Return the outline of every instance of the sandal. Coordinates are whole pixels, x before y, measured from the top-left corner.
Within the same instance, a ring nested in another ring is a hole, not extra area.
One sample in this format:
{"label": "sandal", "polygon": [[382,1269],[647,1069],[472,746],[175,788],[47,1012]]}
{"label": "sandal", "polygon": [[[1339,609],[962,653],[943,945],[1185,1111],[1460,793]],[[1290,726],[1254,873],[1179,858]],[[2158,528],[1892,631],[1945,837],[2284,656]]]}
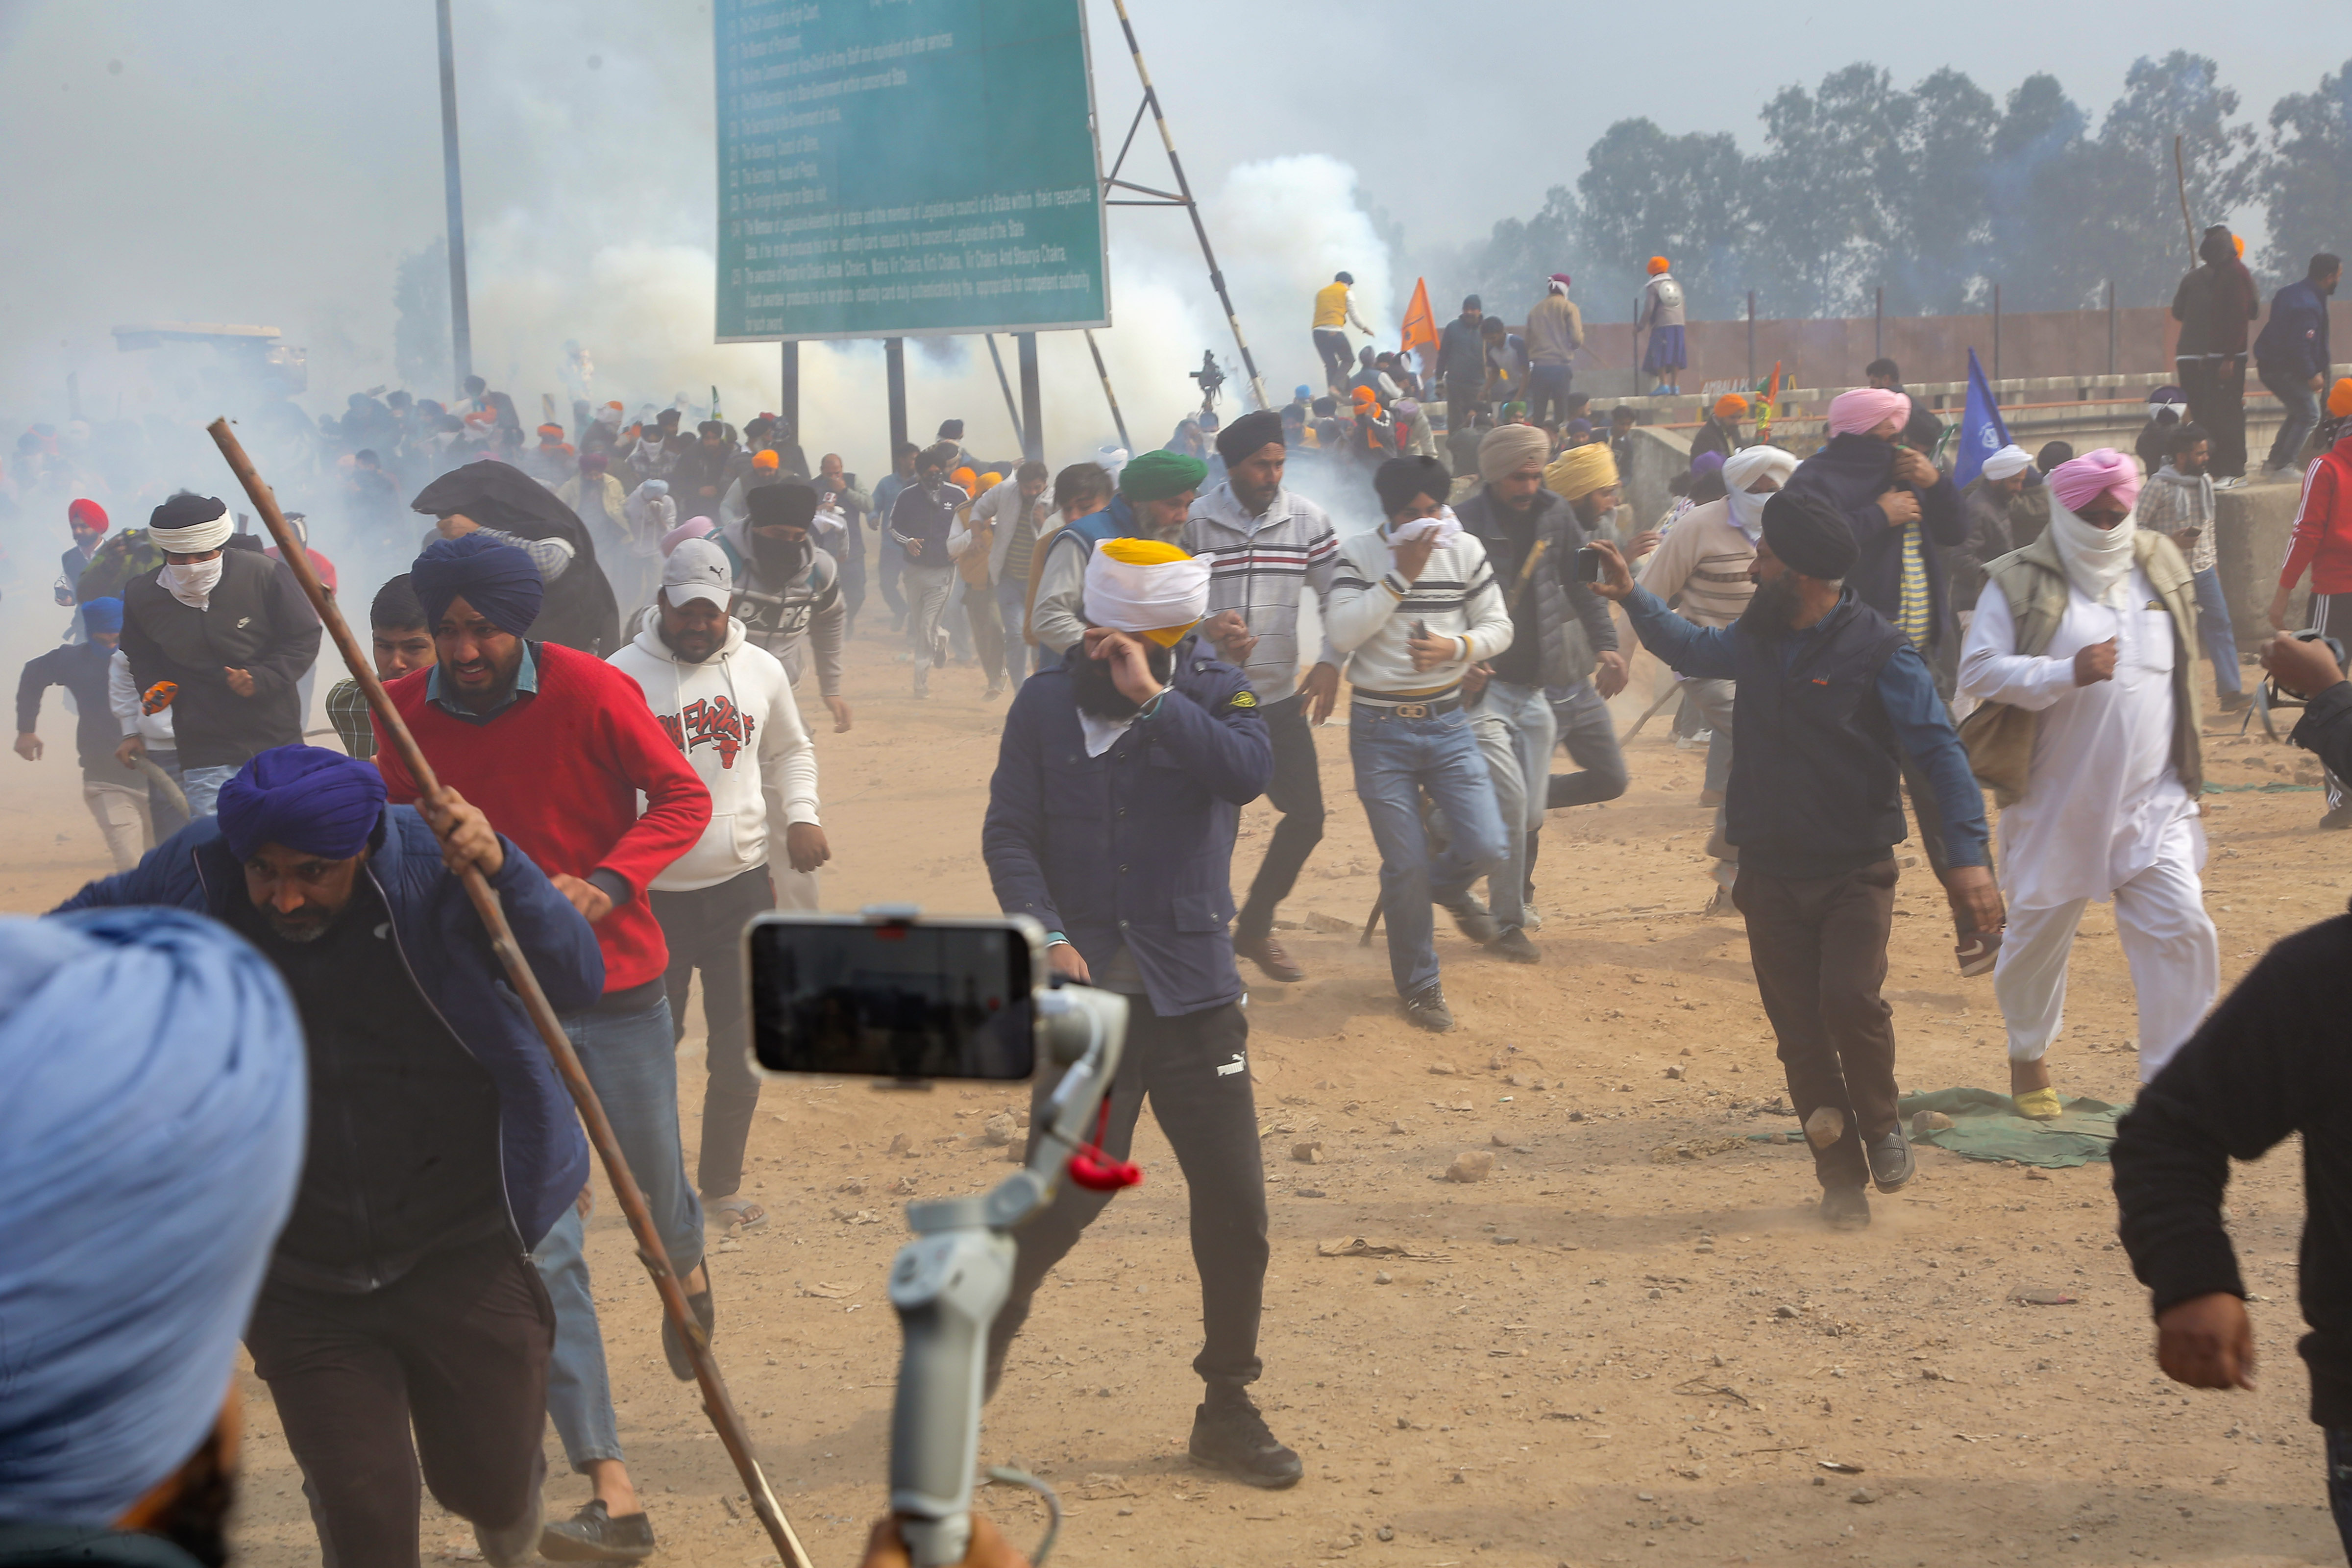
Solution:
{"label": "sandal", "polygon": [[756,1202],[739,1196],[731,1195],[725,1198],[706,1201],[706,1209],[726,1216],[728,1234],[739,1234],[763,1226],[769,1223],[769,1217]]}
{"label": "sandal", "polygon": [[2043,1087],[2012,1097],[2017,1114],[2025,1118],[2039,1121],[2053,1121],[2063,1113],[2059,1093],[2053,1087]]}

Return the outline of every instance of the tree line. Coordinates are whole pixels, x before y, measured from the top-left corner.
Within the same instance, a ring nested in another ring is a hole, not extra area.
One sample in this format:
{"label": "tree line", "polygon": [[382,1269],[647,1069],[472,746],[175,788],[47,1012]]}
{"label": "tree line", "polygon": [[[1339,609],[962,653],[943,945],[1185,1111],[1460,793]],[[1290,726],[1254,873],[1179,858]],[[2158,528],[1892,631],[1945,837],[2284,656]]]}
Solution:
{"label": "tree line", "polygon": [[[2302,276],[2310,254],[2346,250],[2352,216],[2352,61],[2272,107],[2266,134],[2239,117],[2240,100],[2210,58],[2178,49],[2132,65],[2122,93],[2097,123],[2045,72],[2028,77],[2001,100],[1950,68],[1901,89],[1884,68],[1860,62],[1827,74],[1815,88],[1785,86],[1761,109],[1762,150],[1748,154],[1729,133],[1672,135],[1645,116],[1614,122],[1591,148],[1574,185],[1554,185],[1532,217],[1503,219],[1482,242],[1417,258],[1441,310],[1469,291],[1516,320],[1552,271],[1568,270],[1590,319],[1625,320],[1651,254],[1670,256],[1695,320],[1738,318],[1753,289],[1759,318],[1868,316],[1881,287],[1887,314],[1958,314],[1989,310],[1997,283],[2005,311],[2102,307],[2110,282],[2120,305],[2164,304],[2192,261],[2175,173],[2174,136],[2181,136],[2188,208],[2200,227],[2255,207],[2267,216],[2268,242],[2245,258],[2268,287]],[[1401,237],[1384,211],[1373,216],[1392,237]]]}

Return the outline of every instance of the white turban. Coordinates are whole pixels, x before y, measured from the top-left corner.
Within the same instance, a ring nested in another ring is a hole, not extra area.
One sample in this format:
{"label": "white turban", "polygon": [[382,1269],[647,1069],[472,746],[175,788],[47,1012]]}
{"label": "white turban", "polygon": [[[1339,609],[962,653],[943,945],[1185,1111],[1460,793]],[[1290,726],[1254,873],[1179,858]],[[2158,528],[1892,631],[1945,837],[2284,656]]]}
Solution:
{"label": "white turban", "polygon": [[184,494],[175,496],[155,510],[150,521],[149,535],[157,546],[168,553],[201,554],[223,548],[235,532],[235,523],[226,504],[217,499]]}
{"label": "white turban", "polygon": [[1206,615],[1210,563],[1160,541],[1121,537],[1106,541],[1094,551],[1085,572],[1083,600],[1085,616],[1091,624],[1141,636],[1170,647]]}
{"label": "white turban", "polygon": [[1763,507],[1769,496],[1751,493],[1748,488],[1763,478],[1769,477],[1783,487],[1798,465],[1795,454],[1769,444],[1759,444],[1741,450],[1726,458],[1721,473],[1726,486],[1727,508],[1735,523],[1754,542],[1760,538]]}
{"label": "white turban", "polygon": [[1980,465],[1983,475],[1997,480],[2007,479],[2030,466],[2031,457],[2022,447],[2012,444],[2002,447],[1986,458]]}

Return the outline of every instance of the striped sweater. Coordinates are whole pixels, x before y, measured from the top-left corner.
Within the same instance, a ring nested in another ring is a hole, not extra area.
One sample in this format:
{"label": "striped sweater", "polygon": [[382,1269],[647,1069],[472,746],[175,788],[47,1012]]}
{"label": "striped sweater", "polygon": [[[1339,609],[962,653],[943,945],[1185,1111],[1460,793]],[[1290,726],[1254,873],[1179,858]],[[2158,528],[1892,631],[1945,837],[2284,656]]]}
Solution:
{"label": "striped sweater", "polygon": [[[1339,558],[1338,540],[1327,514],[1312,501],[1286,489],[1278,490],[1263,516],[1252,516],[1234,495],[1230,483],[1219,483],[1196,500],[1181,537],[1183,550],[1212,563],[1207,612],[1238,611],[1256,642],[1243,670],[1262,705],[1284,700],[1296,691],[1301,656],[1297,620],[1305,591],[1311,588],[1327,611]],[[1316,660],[1338,666],[1341,658],[1325,637]]]}
{"label": "striped sweater", "polygon": [[[1433,551],[1418,580],[1408,584],[1395,571],[1385,527],[1344,540],[1331,591],[1326,600],[1326,633],[1334,648],[1350,656],[1345,672],[1358,698],[1390,700],[1434,699],[1453,693],[1470,666],[1510,647],[1514,627],[1483,545],[1475,535],[1461,532]],[[1414,670],[1407,645],[1416,623],[1463,646],[1463,656],[1423,671]]]}

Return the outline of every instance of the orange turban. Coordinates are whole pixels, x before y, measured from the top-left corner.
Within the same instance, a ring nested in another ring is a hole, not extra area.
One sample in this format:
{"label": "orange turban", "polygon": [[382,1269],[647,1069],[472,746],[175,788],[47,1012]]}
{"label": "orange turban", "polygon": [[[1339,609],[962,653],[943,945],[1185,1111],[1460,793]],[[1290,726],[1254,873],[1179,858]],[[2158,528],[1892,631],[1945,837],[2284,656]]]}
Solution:
{"label": "orange turban", "polygon": [[961,489],[969,495],[974,493],[979,478],[970,467],[957,468],[950,477],[950,481]]}
{"label": "orange turban", "polygon": [[1727,394],[1718,399],[1713,406],[1713,413],[1718,418],[1728,418],[1747,415],[1749,406],[1744,396],[1735,394]]}
{"label": "orange turban", "polygon": [[1647,267],[1648,274],[1654,276],[1669,270],[1669,259],[1663,256],[1654,256],[1649,260]]}
{"label": "orange turban", "polygon": [[753,454],[752,465],[755,469],[762,471],[772,471],[780,468],[780,456],[776,451],[764,449]]}
{"label": "orange turban", "polygon": [[1377,403],[1377,395],[1370,387],[1360,386],[1353,391],[1352,399],[1354,406],[1360,410]]}
{"label": "orange turban", "polygon": [[2352,414],[2352,377],[2337,379],[2331,388],[2326,404],[2328,413],[2332,417],[2342,418]]}

